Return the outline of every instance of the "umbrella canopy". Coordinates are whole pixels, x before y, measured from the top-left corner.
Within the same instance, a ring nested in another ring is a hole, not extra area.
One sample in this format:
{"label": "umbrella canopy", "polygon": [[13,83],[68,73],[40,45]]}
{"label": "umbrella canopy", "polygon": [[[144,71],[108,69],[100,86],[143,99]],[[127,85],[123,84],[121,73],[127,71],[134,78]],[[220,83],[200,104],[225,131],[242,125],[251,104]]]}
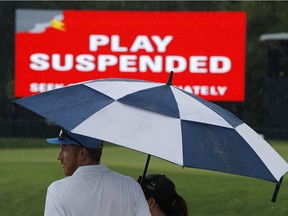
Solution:
{"label": "umbrella canopy", "polygon": [[123,146],[161,158],[185,167],[199,168],[252,177],[274,182],[278,182],[288,170],[288,165],[282,157],[259,135],[240,119],[228,111],[214,104],[171,85],[171,75],[168,83],[163,83],[125,79],[101,79],[77,84],[16,100],[16,103],[48,119],[74,133],[92,137]]}

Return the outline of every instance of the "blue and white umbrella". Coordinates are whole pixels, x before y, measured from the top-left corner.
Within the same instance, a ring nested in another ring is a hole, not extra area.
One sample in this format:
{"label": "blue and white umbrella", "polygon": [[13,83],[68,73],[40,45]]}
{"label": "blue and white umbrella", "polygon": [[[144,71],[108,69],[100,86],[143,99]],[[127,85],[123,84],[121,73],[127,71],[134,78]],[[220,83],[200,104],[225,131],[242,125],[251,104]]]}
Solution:
{"label": "blue and white umbrella", "polygon": [[240,119],[228,111],[214,104],[171,85],[171,75],[168,83],[161,83],[138,80],[122,79],[103,79],[80,83],[28,97],[16,100],[16,103],[48,119],[74,133],[96,138],[158,157],[169,161],[184,167],[190,167],[211,170],[257,178],[278,183],[288,170],[288,164],[264,139]]}

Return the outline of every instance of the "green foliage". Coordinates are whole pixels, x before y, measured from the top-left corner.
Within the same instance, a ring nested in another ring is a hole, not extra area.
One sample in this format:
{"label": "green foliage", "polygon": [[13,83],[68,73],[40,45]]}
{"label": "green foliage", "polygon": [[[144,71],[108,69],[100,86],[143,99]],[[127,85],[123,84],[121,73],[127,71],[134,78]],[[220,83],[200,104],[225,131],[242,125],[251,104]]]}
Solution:
{"label": "green foliage", "polygon": [[31,139],[29,138],[2,138],[4,137],[0,138],[0,149],[5,149],[18,148],[22,149],[31,148],[36,148],[34,147],[40,148],[44,148],[48,146],[46,141],[44,140],[46,139],[38,138]]}
{"label": "green foliage", "polygon": [[[178,193],[184,197],[188,203],[190,215],[200,216],[215,215],[231,215],[235,216],[250,215],[256,216],[287,215],[288,180],[284,179],[276,204],[270,203],[275,184],[261,180],[209,171],[189,168],[183,169],[179,166],[157,158],[152,156],[148,170],[148,173],[160,173],[165,174],[175,182]],[[24,216],[43,215],[46,190],[49,185],[54,181],[63,177],[62,171],[59,163],[56,159],[58,148],[47,146],[43,149],[43,140],[28,139],[24,139],[23,143],[29,147],[20,146],[15,149],[16,142],[22,141],[20,139],[0,139],[0,147],[4,142],[6,147],[0,149],[0,216]],[[112,169],[137,179],[139,175],[142,175],[147,156],[145,154],[117,146],[105,144],[102,162]],[[288,157],[288,143],[283,141],[272,141],[273,146],[287,161]],[[26,143],[31,143],[35,146],[41,147],[33,148]],[[13,148],[8,148],[11,140]]]}
{"label": "green foliage", "polygon": [[260,42],[259,39],[262,34],[270,33],[287,32],[288,30],[287,25],[284,24],[285,17],[287,13],[288,6],[287,2],[265,2],[246,1],[241,3],[241,9],[247,13],[247,26],[246,55],[246,96],[244,112],[245,119],[250,123],[248,124],[254,127],[258,126],[261,115],[261,107],[263,92],[263,86],[267,73],[267,53],[268,49],[273,44],[270,42],[266,43],[264,42]]}

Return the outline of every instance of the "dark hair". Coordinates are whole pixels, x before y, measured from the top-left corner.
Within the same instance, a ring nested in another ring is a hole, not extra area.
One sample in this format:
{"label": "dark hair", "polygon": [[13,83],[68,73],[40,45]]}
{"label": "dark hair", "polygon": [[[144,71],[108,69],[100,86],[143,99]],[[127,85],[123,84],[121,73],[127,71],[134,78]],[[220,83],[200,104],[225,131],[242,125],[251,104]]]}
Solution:
{"label": "dark hair", "polygon": [[161,211],[167,215],[168,216],[188,216],[188,211],[186,202],[183,197],[177,194],[175,186],[173,182],[168,178],[164,175],[156,174],[152,174],[147,176],[142,180],[141,186],[145,195],[146,199],[148,199],[152,197],[156,200]]}
{"label": "dark hair", "polygon": [[97,163],[100,163],[100,161],[102,153],[102,148],[85,148],[87,149],[89,158],[93,161]]}

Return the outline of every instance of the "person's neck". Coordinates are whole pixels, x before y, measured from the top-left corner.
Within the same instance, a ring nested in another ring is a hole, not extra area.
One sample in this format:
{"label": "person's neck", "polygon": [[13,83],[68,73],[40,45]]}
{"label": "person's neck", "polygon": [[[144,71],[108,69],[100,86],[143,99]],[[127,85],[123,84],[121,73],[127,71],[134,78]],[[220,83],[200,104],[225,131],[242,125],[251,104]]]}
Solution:
{"label": "person's neck", "polygon": [[151,215],[154,216],[166,216],[166,214],[159,210],[160,209],[154,208],[152,209],[151,210]]}
{"label": "person's neck", "polygon": [[98,162],[90,160],[85,160],[84,162],[83,160],[81,164],[80,162],[80,166],[96,165],[100,165],[100,162]]}

